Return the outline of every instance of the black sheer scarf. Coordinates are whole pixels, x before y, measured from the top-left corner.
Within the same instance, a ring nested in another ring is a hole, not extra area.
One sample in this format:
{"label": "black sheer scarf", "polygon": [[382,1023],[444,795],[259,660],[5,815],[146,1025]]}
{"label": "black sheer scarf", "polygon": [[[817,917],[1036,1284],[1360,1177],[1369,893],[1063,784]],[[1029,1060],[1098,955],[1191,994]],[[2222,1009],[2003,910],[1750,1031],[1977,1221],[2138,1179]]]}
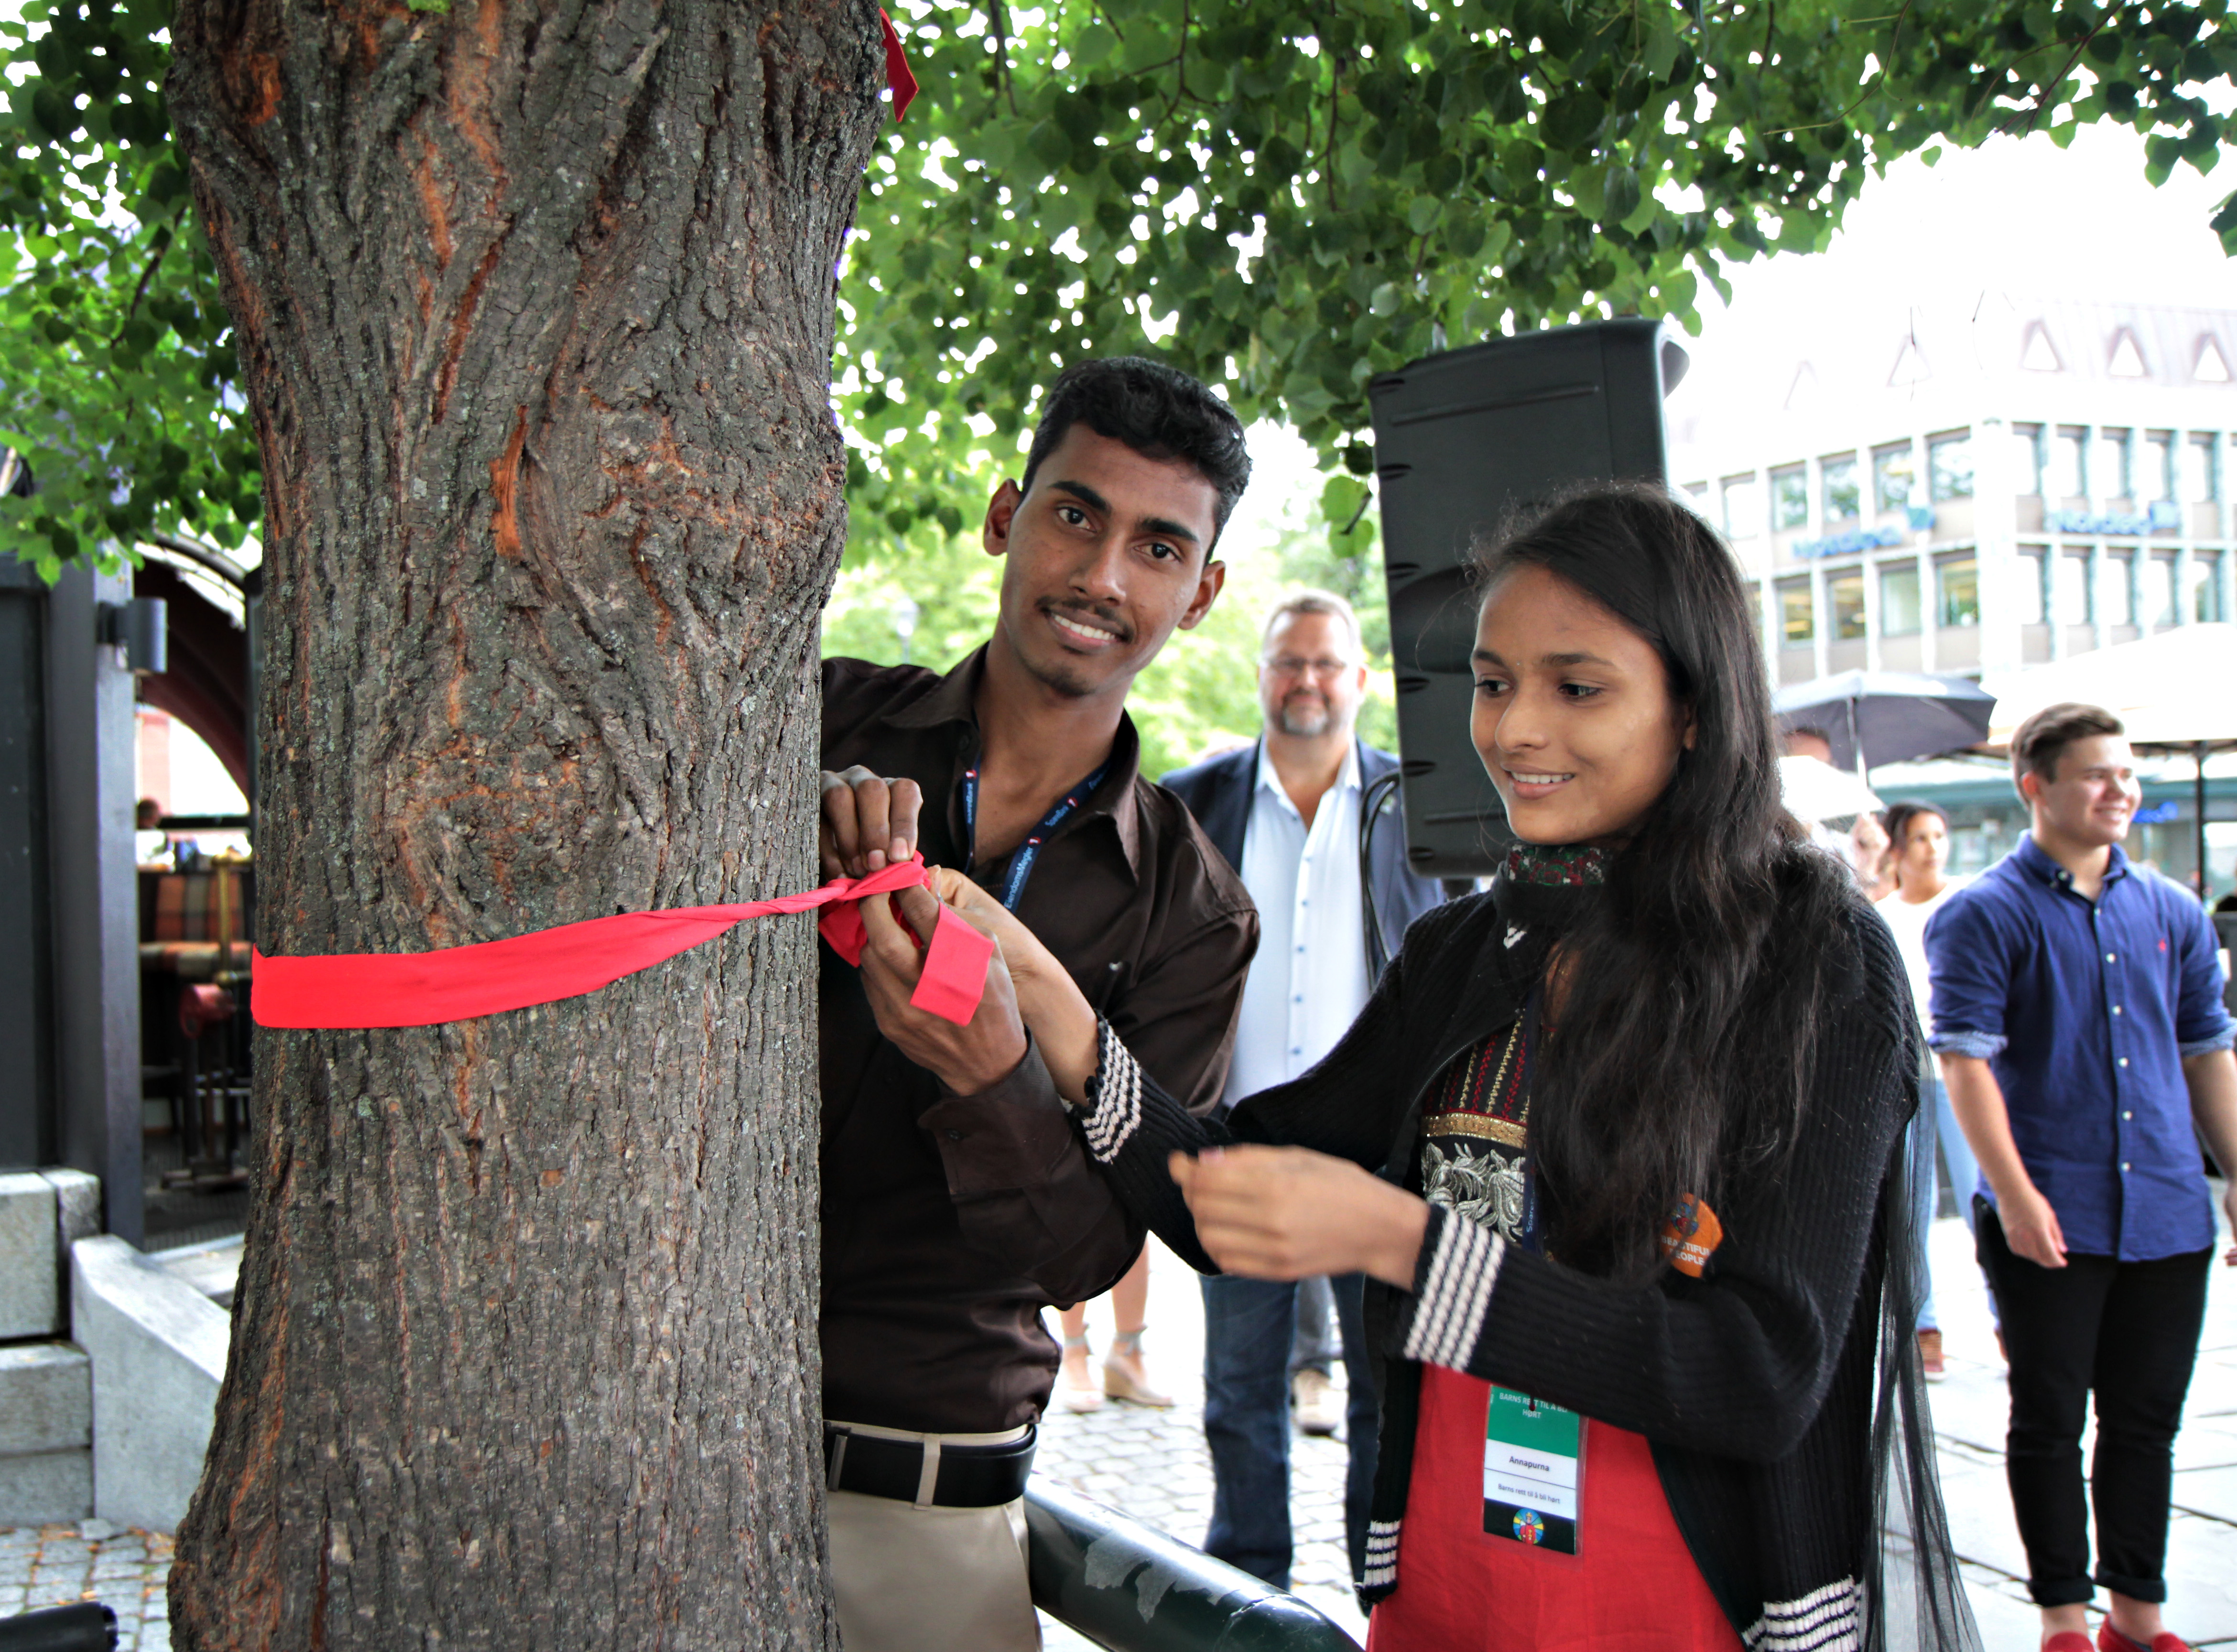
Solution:
{"label": "black sheer scarf", "polygon": [[[1916,1330],[1926,1289],[1927,1265],[1917,1217],[1917,1191],[1933,1185],[1936,1139],[1930,1119],[1921,1127],[1914,1104],[1914,1127],[1906,1130],[1881,1194],[1878,1217],[1885,1259],[1878,1317],[1875,1403],[1871,1444],[1876,1502],[1859,1576],[1865,1582],[1862,1644],[1866,1652],[1979,1652],[1982,1642],[1951,1543],[1938,1473],[1933,1426]],[[1917,1074],[1922,1045],[1914,1020],[1909,1072]]]}

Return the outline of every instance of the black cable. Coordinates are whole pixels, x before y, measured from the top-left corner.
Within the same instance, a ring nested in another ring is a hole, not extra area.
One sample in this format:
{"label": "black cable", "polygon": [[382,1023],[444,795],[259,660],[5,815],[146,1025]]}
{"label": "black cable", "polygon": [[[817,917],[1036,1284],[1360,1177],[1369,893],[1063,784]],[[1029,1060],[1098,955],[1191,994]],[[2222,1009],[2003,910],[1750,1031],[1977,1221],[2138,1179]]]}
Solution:
{"label": "black cable", "polygon": [[1359,878],[1363,932],[1371,987],[1388,965],[1389,957],[1375,904],[1371,852],[1374,831],[1380,816],[1396,795],[1401,781],[1401,771],[1394,769],[1369,784],[1363,796],[1359,853]]}

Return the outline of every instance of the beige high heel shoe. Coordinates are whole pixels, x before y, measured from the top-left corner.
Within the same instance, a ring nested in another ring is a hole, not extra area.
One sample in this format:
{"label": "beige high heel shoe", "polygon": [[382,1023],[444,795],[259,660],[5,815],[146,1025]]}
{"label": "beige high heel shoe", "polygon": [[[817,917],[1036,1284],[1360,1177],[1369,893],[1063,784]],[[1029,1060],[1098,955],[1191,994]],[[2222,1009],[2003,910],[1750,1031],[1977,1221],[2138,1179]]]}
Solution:
{"label": "beige high heel shoe", "polygon": [[1079,1414],[1099,1409],[1105,1403],[1105,1395],[1097,1388],[1089,1370],[1090,1345],[1086,1336],[1064,1338],[1063,1354],[1054,1398],[1059,1410]]}
{"label": "beige high heel shoe", "polygon": [[1153,1408],[1171,1407],[1174,1403],[1172,1397],[1156,1389],[1149,1380],[1141,1351],[1141,1331],[1118,1334],[1103,1364],[1104,1392],[1108,1398]]}

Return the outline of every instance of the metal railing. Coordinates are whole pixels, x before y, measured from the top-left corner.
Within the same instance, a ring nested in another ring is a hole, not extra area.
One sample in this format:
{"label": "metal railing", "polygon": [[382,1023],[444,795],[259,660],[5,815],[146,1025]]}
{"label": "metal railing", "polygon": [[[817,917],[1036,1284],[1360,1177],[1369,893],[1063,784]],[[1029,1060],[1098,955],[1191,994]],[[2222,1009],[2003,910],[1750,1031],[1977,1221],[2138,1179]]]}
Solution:
{"label": "metal railing", "polygon": [[1110,1652],[1357,1652],[1357,1642],[1310,1603],[1062,1486],[1036,1480],[1026,1496],[1030,1583],[1035,1605]]}

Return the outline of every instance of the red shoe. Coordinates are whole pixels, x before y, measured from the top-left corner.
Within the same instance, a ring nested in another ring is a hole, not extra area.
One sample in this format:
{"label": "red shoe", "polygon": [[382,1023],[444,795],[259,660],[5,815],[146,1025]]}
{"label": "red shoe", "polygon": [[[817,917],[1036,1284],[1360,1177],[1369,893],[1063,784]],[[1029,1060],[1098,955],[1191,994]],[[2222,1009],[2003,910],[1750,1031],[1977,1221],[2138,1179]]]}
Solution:
{"label": "red shoe", "polygon": [[2066,1631],[2048,1636],[2041,1643],[2041,1652],[2095,1652],[2089,1637],[2082,1632]]}
{"label": "red shoe", "polygon": [[2187,1642],[2171,1632],[2163,1632],[2155,1636],[2148,1647],[2116,1630],[2108,1617],[2101,1622],[2097,1642],[2097,1652],[2192,1652]]}

